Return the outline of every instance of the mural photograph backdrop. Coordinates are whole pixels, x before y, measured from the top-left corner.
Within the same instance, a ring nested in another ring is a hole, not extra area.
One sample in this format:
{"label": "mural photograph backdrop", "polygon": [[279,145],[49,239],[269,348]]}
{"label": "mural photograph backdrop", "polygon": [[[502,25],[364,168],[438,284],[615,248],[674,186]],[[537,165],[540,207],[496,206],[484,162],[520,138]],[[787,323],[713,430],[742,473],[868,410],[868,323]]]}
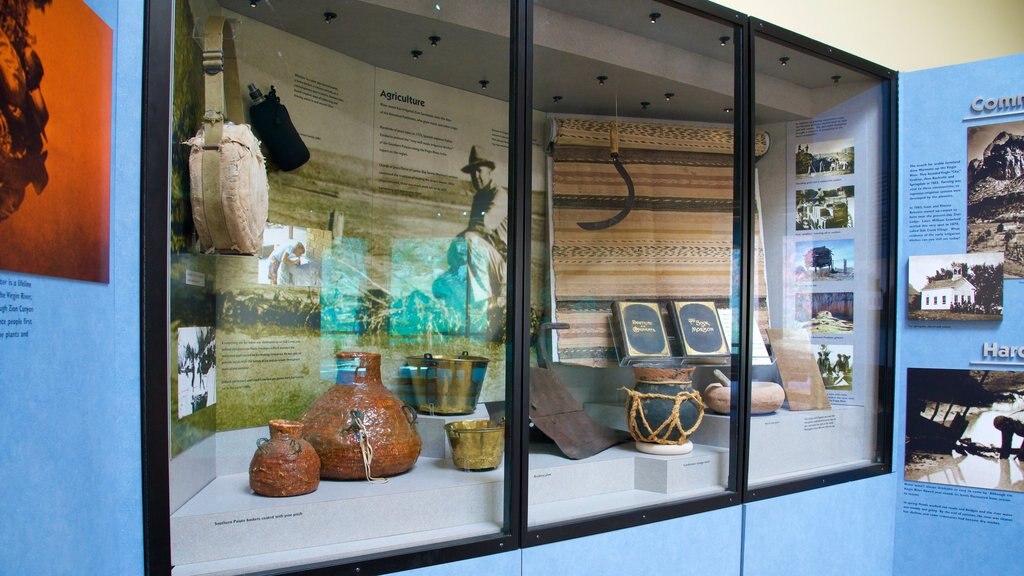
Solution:
{"label": "mural photograph backdrop", "polygon": [[0,154],[0,270],[104,283],[109,282],[112,67],[112,30],[81,0],[2,0],[0,10]]}

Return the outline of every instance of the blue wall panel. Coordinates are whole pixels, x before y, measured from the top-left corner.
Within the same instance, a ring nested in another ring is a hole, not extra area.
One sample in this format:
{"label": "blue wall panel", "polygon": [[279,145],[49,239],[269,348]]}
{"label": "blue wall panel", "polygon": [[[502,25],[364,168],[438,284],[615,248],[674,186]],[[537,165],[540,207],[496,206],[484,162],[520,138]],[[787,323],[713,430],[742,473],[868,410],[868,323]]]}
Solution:
{"label": "blue wall panel", "polygon": [[696,574],[703,576],[737,576],[741,574],[740,562],[742,509],[737,507],[567,541],[523,549],[522,574],[526,576],[559,575],[566,576],[576,574],[598,575],[641,574],[647,575]]}
{"label": "blue wall panel", "polygon": [[895,490],[895,478],[892,474],[771,499],[746,505],[743,551],[745,576],[794,576],[864,575],[883,576],[892,573]]}
{"label": "blue wall panel", "polygon": [[449,576],[456,575],[477,576],[481,575],[494,576],[520,576],[521,558],[521,553],[517,550],[501,554],[483,557],[402,572],[402,576]]}
{"label": "blue wall panel", "polygon": [[4,414],[0,428],[0,485],[4,486],[0,514],[6,520],[0,527],[0,572],[7,574],[140,574],[142,570],[142,535],[139,410],[139,216],[139,187],[142,30],[142,1],[92,0],[87,4],[113,29],[114,73],[111,198],[111,264],[109,285],[0,272],[0,277],[30,281],[35,311],[30,337],[0,341],[0,405]]}
{"label": "blue wall panel", "polygon": [[[1024,464],[1017,459],[990,462],[992,473],[983,486],[976,471],[970,478],[976,487],[958,487],[951,485],[965,481],[964,469],[971,462],[955,462],[932,479],[942,483],[903,482],[904,444],[897,441],[893,460],[899,480],[897,505],[894,574],[927,573],[934,576],[968,574],[1018,574],[1022,569],[1017,546],[1024,531],[1024,496],[1020,487]],[[900,89],[900,175],[901,205],[908,206],[910,166],[942,161],[967,163],[966,128],[993,122],[1024,122],[1024,107],[1000,117],[980,115],[970,110],[974,99],[1024,95],[1024,84],[1020,71],[1024,65],[1024,54],[993,60],[902,74]],[[907,324],[906,316],[907,267],[910,255],[956,254],[965,252],[966,228],[961,228],[959,237],[935,243],[909,242],[907,209],[900,211],[899,285],[896,432],[897,440],[905,436],[907,368],[933,368],[972,369],[971,362],[981,360],[981,344],[987,340],[1015,346],[1024,345],[1024,280],[1004,280],[1004,312],[1002,322],[941,323],[935,327]],[[965,168],[958,174],[960,189],[953,204],[961,214],[966,208]],[[1018,481],[1016,491],[1004,491],[1013,480]],[[991,515],[1009,515],[992,522]],[[999,484],[1004,490],[991,491]]]}

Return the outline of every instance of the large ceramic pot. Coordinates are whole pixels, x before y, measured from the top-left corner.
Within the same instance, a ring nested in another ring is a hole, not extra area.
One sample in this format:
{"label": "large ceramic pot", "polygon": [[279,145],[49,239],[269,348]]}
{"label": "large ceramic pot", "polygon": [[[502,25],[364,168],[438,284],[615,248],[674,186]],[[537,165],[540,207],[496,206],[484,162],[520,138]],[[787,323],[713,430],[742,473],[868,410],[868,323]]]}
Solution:
{"label": "large ceramic pot", "polygon": [[321,460],[321,477],[332,479],[376,479],[404,473],[414,465],[421,451],[422,443],[415,425],[415,411],[384,386],[381,380],[379,353],[337,352],[339,372],[337,383],[313,403],[301,418],[305,426],[304,438],[312,444]]}
{"label": "large ceramic pot", "polygon": [[639,451],[657,454],[684,454],[691,451],[693,447],[688,438],[700,425],[704,412],[704,406],[699,393],[692,388],[689,378],[694,368],[648,367],[639,367],[633,370],[637,381],[633,389],[627,389],[626,416],[629,431]]}
{"label": "large ceramic pot", "polygon": [[295,496],[312,492],[317,489],[320,479],[320,459],[310,443],[301,438],[303,423],[287,420],[271,420],[269,424],[270,430],[270,438],[261,438],[257,443],[257,447],[249,466],[249,486],[256,494],[274,497]]}

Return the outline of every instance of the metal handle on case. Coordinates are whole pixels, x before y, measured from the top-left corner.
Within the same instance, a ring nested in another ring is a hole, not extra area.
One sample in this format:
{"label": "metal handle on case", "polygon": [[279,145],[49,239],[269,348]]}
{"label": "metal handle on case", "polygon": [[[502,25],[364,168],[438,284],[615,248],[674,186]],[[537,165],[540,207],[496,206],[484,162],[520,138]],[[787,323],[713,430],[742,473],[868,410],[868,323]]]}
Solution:
{"label": "metal handle on case", "polygon": [[538,355],[539,353],[538,364],[540,368],[549,368],[551,363],[551,358],[547,343],[549,333],[553,330],[566,329],[570,328],[570,324],[561,322],[555,323],[550,322],[546,323],[542,323],[540,327],[540,333],[538,339]]}

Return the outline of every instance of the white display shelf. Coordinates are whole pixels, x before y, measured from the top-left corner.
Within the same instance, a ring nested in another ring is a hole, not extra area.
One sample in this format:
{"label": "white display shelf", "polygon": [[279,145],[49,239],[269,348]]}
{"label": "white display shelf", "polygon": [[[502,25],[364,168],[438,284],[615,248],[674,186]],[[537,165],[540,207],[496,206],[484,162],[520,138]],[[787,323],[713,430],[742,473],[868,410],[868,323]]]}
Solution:
{"label": "white display shelf", "polygon": [[874,430],[869,424],[871,415],[866,412],[867,408],[856,406],[836,406],[829,410],[794,411],[780,410],[773,414],[753,416],[750,421],[749,486],[754,486],[791,480],[857,467],[869,463],[875,448]]}
{"label": "white display shelf", "polygon": [[407,534],[419,538],[420,533],[490,523],[496,533],[502,523],[503,471],[465,472],[454,468],[450,461],[421,457],[411,471],[382,483],[359,481],[322,481],[318,490],[310,494],[286,498],[270,498],[254,495],[249,489],[247,472],[218,477],[171,516],[172,564],[178,565],[212,561],[303,548],[367,541],[365,546],[372,546],[372,540]]}
{"label": "white display shelf", "polygon": [[[285,498],[272,498],[253,495],[248,484],[248,465],[259,438],[269,435],[265,426],[219,433],[199,447],[204,460],[209,460],[211,442],[216,448],[216,474],[171,515],[172,563],[176,566],[174,574],[243,573],[252,570],[254,561],[262,568],[264,555],[268,565],[290,565],[288,559],[294,556],[306,564],[311,558],[301,550],[315,550],[327,560],[365,554],[377,549],[498,533],[503,523],[504,467],[489,471],[468,472],[455,468],[444,429],[446,422],[487,417],[482,404],[474,414],[455,416],[419,416],[417,427],[424,445],[419,460],[409,472],[381,482],[323,480],[315,493]],[[172,466],[197,459],[187,451]]]}
{"label": "white display shelf", "polygon": [[610,448],[586,460],[571,460],[554,451],[535,447],[530,455],[529,500],[529,522],[531,526],[576,519],[588,516],[710,495],[723,492],[727,477],[727,450],[697,445],[690,454],[673,456],[648,455],[638,452],[630,441]]}

